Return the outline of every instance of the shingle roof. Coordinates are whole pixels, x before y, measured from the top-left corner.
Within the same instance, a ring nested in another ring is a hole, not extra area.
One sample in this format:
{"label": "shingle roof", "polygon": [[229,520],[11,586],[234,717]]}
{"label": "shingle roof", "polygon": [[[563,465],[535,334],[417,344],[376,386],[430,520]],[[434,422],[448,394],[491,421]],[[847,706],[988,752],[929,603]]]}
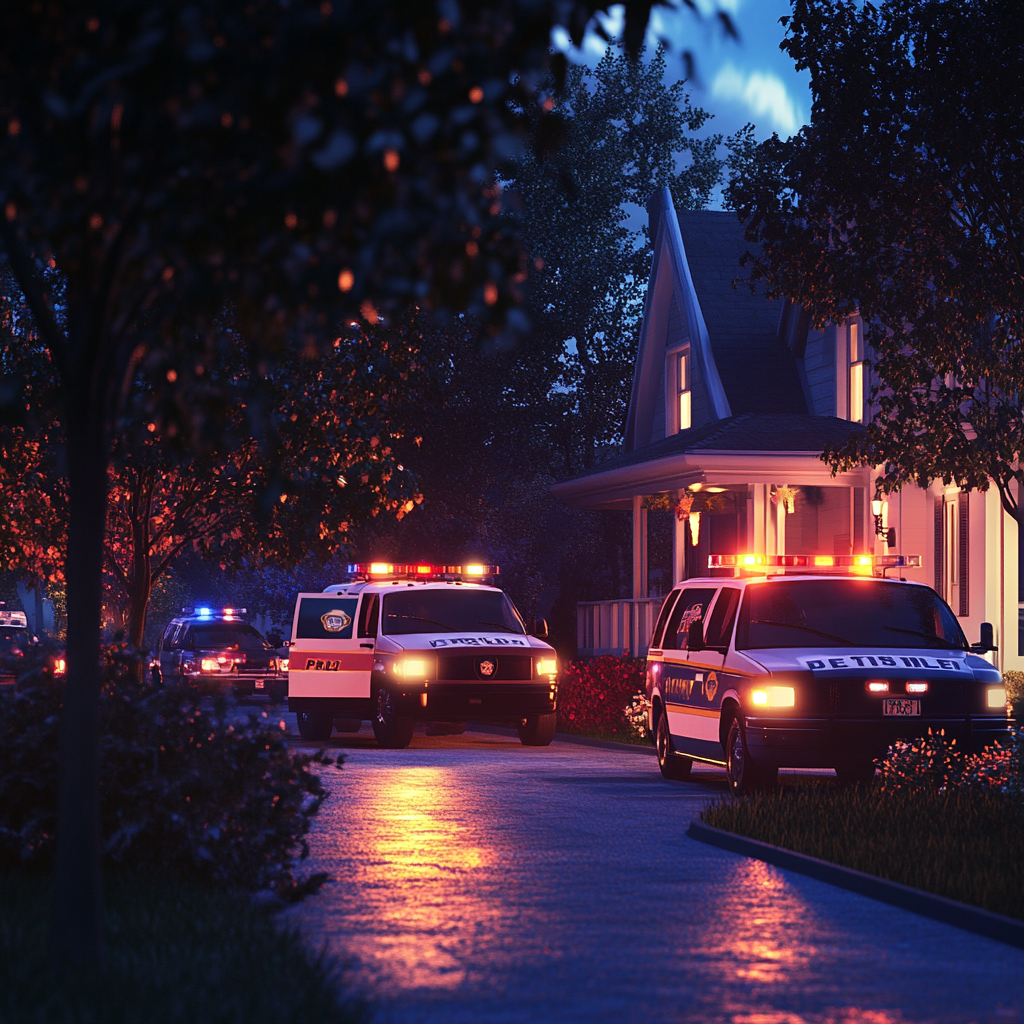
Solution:
{"label": "shingle roof", "polygon": [[822,452],[827,444],[841,445],[853,434],[863,432],[864,426],[843,419],[802,414],[741,414],[675,434],[638,449],[611,458],[576,479],[613,469],[639,464],[686,452],[715,451],[784,452]]}
{"label": "shingle roof", "polygon": [[808,411],[793,355],[777,335],[782,303],[768,301],[760,284],[752,295],[746,282],[733,287],[733,280],[747,277],[749,270],[740,266],[740,257],[753,246],[743,239],[743,227],[734,213],[713,211],[681,211],[677,214],[691,276],[708,331],[715,362],[733,414],[804,413]]}

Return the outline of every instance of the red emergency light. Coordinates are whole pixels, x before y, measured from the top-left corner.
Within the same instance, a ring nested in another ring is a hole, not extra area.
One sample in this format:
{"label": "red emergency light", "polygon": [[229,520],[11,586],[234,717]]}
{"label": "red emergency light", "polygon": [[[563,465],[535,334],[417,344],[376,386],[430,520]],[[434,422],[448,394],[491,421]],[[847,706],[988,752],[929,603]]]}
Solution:
{"label": "red emergency light", "polygon": [[396,563],[373,562],[369,563],[348,563],[347,572],[349,576],[372,580],[389,579],[482,579],[499,575],[499,566],[472,563],[460,565],[438,565],[427,563]]}
{"label": "red emergency light", "polygon": [[861,554],[857,555],[782,555],[748,554],[724,555],[709,555],[708,565],[709,569],[726,568],[755,573],[798,568],[804,568],[812,571],[839,570],[858,575],[871,575],[873,571],[894,568],[921,568],[921,555],[882,555]]}

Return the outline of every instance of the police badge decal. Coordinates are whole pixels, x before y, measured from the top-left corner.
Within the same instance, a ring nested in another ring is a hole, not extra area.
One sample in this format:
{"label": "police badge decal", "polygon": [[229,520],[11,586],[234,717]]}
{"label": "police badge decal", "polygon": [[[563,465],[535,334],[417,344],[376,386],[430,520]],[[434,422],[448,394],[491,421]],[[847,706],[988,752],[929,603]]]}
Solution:
{"label": "police badge decal", "polygon": [[329,632],[335,633],[344,631],[352,622],[351,616],[341,609],[332,609],[321,616],[321,621],[325,630]]}
{"label": "police badge decal", "polygon": [[482,658],[477,661],[477,671],[480,677],[488,679],[493,677],[496,671],[497,666],[495,660],[491,658]]}

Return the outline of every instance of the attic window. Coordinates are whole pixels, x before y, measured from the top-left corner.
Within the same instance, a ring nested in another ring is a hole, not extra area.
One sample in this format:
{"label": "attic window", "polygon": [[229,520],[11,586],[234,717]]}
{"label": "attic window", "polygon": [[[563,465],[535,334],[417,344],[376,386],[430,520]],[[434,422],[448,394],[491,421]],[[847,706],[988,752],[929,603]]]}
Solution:
{"label": "attic window", "polygon": [[691,409],[690,370],[690,361],[689,350],[684,350],[678,357],[678,403],[679,431],[690,429],[692,420]]}

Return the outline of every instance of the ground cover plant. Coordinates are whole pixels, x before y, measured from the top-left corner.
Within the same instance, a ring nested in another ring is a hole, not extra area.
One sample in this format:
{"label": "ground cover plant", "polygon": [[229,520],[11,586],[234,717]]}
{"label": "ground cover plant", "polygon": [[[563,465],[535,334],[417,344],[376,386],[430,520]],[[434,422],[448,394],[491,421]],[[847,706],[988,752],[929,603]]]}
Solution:
{"label": "ground cover plant", "polygon": [[638,691],[644,688],[645,659],[609,655],[567,662],[559,676],[558,697],[558,731],[631,743],[649,744],[648,740],[638,734],[631,724],[626,713]]}
{"label": "ground cover plant", "polygon": [[337,994],[342,980],[338,967],[324,957],[311,958],[296,933],[279,927],[268,912],[253,905],[251,899],[210,883],[159,872],[109,872],[105,880],[107,903],[104,921],[106,964],[104,971],[53,972],[48,961],[46,934],[51,899],[49,874],[36,870],[17,869],[0,872],[0,1022],[153,1022],[157,1024],[243,1024],[303,1020],[337,1024],[367,1020],[366,1008],[356,1001],[342,1002]]}
{"label": "ground cover plant", "polygon": [[842,788],[829,785],[787,787],[709,806],[700,817],[709,825],[1019,919],[1024,919],[1024,768],[1024,734],[1014,728],[1007,744],[996,744],[975,755],[964,756],[943,733],[895,743],[881,763],[878,781],[874,785]]}

